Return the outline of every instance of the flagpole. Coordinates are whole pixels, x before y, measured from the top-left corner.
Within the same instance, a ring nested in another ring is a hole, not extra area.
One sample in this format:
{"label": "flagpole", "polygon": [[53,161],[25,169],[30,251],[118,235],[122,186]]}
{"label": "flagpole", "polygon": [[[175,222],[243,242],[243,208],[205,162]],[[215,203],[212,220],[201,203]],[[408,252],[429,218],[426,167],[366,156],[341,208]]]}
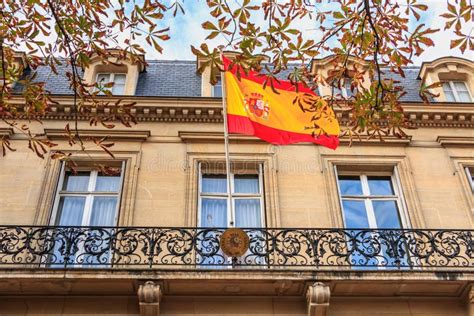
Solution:
{"label": "flagpole", "polygon": [[[225,154],[226,166],[227,191],[227,201],[229,206],[230,216],[230,222],[232,226],[235,226],[234,219],[232,197],[231,199],[232,194],[231,189],[231,174],[230,170],[231,164],[230,165],[229,142],[229,138],[227,116],[227,96],[225,92],[225,84],[226,82],[225,77],[225,73],[226,69],[224,69],[224,72],[221,72],[221,83],[222,93],[223,111],[224,133]],[[223,54],[221,50],[221,60],[223,60]]]}

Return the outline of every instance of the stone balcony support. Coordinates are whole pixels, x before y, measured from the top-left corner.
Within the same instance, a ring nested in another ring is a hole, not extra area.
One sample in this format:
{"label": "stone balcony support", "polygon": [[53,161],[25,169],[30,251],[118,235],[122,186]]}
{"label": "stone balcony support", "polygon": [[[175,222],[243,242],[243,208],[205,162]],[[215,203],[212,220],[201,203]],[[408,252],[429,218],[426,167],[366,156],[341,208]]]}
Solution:
{"label": "stone balcony support", "polygon": [[318,281],[308,288],[306,295],[308,307],[308,316],[326,316],[329,308],[330,292],[330,287]]}
{"label": "stone balcony support", "polygon": [[160,285],[152,281],[147,281],[146,283],[139,286],[138,293],[139,307],[141,316],[160,316],[160,304],[162,296],[162,291]]}

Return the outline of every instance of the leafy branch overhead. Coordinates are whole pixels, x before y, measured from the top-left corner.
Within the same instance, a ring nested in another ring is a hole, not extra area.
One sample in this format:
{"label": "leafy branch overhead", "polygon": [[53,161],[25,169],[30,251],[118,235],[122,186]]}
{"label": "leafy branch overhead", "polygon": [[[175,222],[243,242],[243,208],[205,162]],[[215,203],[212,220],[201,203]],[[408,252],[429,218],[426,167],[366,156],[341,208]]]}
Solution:
{"label": "leafy branch overhead", "polygon": [[[403,88],[401,83],[390,79],[389,72],[404,76],[403,68],[412,64],[414,56],[420,56],[426,48],[434,46],[432,37],[435,33],[451,30],[454,34],[450,48],[465,52],[474,50],[472,34],[473,8],[471,0],[448,0],[441,18],[445,21],[445,30],[432,29],[422,23],[423,16],[431,14],[427,2],[419,0],[342,0],[338,1],[304,0],[277,1],[273,0],[206,0],[210,13],[207,21],[202,21],[202,28],[208,33],[205,42],[190,49],[201,60],[199,72],[209,67],[211,71],[211,83],[215,83],[222,68],[220,56],[221,50],[234,51],[233,62],[246,71],[255,69],[269,75],[265,85],[271,88],[285,71],[293,83],[302,83],[314,89],[321,84],[332,86],[332,95],[328,97],[330,106],[351,112],[351,120],[343,123],[344,132],[352,136],[382,137],[386,135],[404,136],[404,129],[409,127],[400,104]],[[56,144],[33,132],[31,125],[38,123],[58,104],[42,82],[35,80],[35,71],[40,67],[47,67],[58,76],[58,67],[67,67],[66,77],[59,80],[67,80],[73,93],[73,106],[71,110],[76,119],[63,128],[71,149],[66,153],[55,150],[53,158],[70,160],[73,152],[89,151],[89,144],[113,155],[110,143],[104,139],[88,140],[80,136],[79,120],[87,116],[90,125],[113,129],[118,123],[128,127],[136,123],[132,109],[134,104],[124,100],[110,101],[112,84],[101,85],[84,81],[82,70],[94,61],[110,63],[112,58],[118,64],[129,57],[138,63],[146,51],[163,52],[162,43],[170,38],[170,27],[177,24],[172,20],[185,13],[185,8],[203,3],[196,0],[188,0],[185,7],[184,0],[106,0],[72,1],[56,0],[8,0],[0,2],[0,81],[0,121],[28,141],[28,148],[43,158]],[[330,55],[335,56],[328,61],[334,69],[326,74],[317,74],[309,67],[311,60]],[[15,61],[19,51],[26,51],[30,73],[25,77]],[[0,141],[3,155],[16,149],[9,136],[1,136]],[[303,110],[312,111],[322,103],[317,100],[303,103],[295,101]],[[349,78],[353,97],[345,98],[338,92]],[[432,89],[436,83],[420,90],[420,95],[428,102],[433,96]],[[21,102],[15,101],[13,83],[22,84]],[[107,114],[97,114],[102,107],[112,108]],[[217,49],[210,41],[226,43]],[[302,24],[315,26],[312,30],[302,29]]]}

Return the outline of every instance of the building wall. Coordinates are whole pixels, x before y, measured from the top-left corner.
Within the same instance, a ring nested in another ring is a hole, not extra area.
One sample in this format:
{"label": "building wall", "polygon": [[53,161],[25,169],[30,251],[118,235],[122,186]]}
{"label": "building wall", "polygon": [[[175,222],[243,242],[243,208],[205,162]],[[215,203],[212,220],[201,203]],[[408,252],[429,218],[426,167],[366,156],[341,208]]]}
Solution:
{"label": "building wall", "polygon": [[[433,123],[431,127],[423,126],[409,132],[411,139],[355,143],[351,148],[345,139],[336,151],[312,145],[273,146],[247,137],[231,137],[230,148],[232,159],[264,162],[265,168],[265,192],[268,227],[343,227],[333,165],[353,166],[359,170],[372,170],[381,166],[396,166],[411,228],[473,229],[473,195],[462,166],[474,166],[473,128]],[[130,226],[197,226],[197,161],[224,160],[222,123],[158,122],[143,120],[131,129],[119,127],[112,131],[138,132],[145,131],[150,135],[130,140],[116,140],[113,148],[117,158],[127,160],[119,225]],[[332,285],[334,291],[327,316],[383,315],[388,316],[454,316],[469,315],[468,291],[474,282],[471,272],[437,272],[413,275],[413,271],[402,271],[398,274],[372,274],[369,285],[359,284],[358,280],[368,275],[362,271],[350,275],[349,270],[335,269],[323,282],[331,283],[334,278],[344,281],[357,280],[345,287],[348,291],[337,292],[338,284]],[[115,275],[117,271],[99,277],[94,270],[84,272],[97,282],[92,286],[60,269],[49,274],[39,268],[17,278],[15,269],[0,271],[0,315],[139,315],[139,305],[136,293],[138,285],[145,280],[166,279],[162,271],[151,269],[146,277],[139,279],[137,271],[124,271],[129,279],[137,279],[123,291],[103,285],[106,278],[126,278]],[[14,133],[11,144],[18,150],[0,158],[0,225],[48,225],[61,164],[56,160],[40,159],[27,148],[27,142]],[[283,269],[276,272],[268,286],[274,292],[281,286],[272,280],[289,280],[301,290],[290,295],[222,295],[170,294],[169,286],[160,305],[162,315],[307,315],[307,305],[304,295],[305,286],[321,279],[321,271],[292,272]],[[213,271],[203,272],[200,279],[185,271],[177,278],[183,288],[207,290],[210,278],[220,278],[223,283],[242,284],[242,278],[254,275],[245,271],[229,280]],[[45,296],[43,290],[34,289],[29,279],[34,274],[36,286],[44,284],[46,292],[50,278],[56,278],[58,292],[68,291],[73,279],[78,292],[67,295],[55,293]],[[37,133],[64,129],[65,120],[45,120],[42,125],[34,125]],[[402,294],[389,290],[383,291],[387,279],[400,288],[414,286],[415,290]],[[110,160],[103,151],[92,149],[89,156],[79,155],[83,159]],[[70,150],[65,140],[55,139],[60,150]],[[85,122],[79,122],[81,131],[94,130]],[[449,284],[453,280],[460,281],[456,286]],[[447,106],[440,109],[449,111]],[[435,292],[447,288],[445,292]]]}
{"label": "building wall", "polygon": [[[269,226],[292,227],[341,227],[340,209],[338,205],[338,191],[331,188],[335,181],[330,162],[343,159],[345,164],[358,163],[368,160],[373,165],[385,161],[402,162],[402,189],[409,206],[408,213],[412,228],[473,228],[472,196],[465,192],[469,182],[463,171],[459,169],[458,161],[473,161],[474,151],[472,147],[444,147],[437,141],[438,137],[474,136],[473,129],[451,128],[422,128],[409,132],[412,137],[409,144],[399,143],[356,144],[351,147],[344,144],[334,151],[321,147],[306,145],[278,146],[257,142],[231,141],[230,149],[231,155],[248,161],[264,159],[270,169],[265,170],[275,178],[272,186],[266,185],[266,198],[274,201],[269,211],[275,218],[269,220]],[[192,159],[224,159],[222,141],[183,141],[179,136],[179,132],[221,132],[222,124],[204,124],[196,125],[180,123],[139,123],[134,130],[150,130],[151,136],[145,141],[115,141],[114,150],[121,153],[118,157],[135,157],[126,167],[134,173],[124,180],[134,183],[128,201],[121,201],[129,204],[127,211],[122,210],[120,223],[137,226],[187,226],[191,223],[195,224],[196,204],[191,200],[196,199],[196,169]],[[18,150],[0,159],[0,223],[21,225],[46,224],[51,210],[51,201],[54,197],[54,191],[60,167],[58,163],[47,158],[41,159],[28,150],[26,141],[14,140],[13,145]],[[65,123],[59,121],[44,121],[44,128],[61,128]],[[106,157],[103,152],[95,151],[91,157]],[[67,150],[69,146],[60,140],[58,148]]]}

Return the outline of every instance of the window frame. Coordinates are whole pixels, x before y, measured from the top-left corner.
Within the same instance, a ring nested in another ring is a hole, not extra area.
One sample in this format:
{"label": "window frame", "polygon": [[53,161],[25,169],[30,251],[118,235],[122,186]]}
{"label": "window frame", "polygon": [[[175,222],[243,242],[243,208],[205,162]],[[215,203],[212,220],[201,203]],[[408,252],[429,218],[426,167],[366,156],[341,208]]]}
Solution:
{"label": "window frame", "polygon": [[471,192],[474,193],[474,166],[465,166],[465,169],[466,175],[468,179],[468,183],[470,184]]}
{"label": "window frame", "polygon": [[[198,199],[197,204],[198,208],[197,215],[197,223],[198,227],[208,227],[202,225],[202,218],[201,214],[202,200],[204,198],[223,199],[227,200],[227,228],[231,228],[235,227],[235,201],[239,199],[259,199],[260,203],[261,221],[261,228],[266,227],[265,193],[264,191],[263,174],[263,167],[262,163],[258,163],[258,174],[257,172],[259,187],[259,193],[238,193],[234,192],[235,182],[235,172],[230,172],[231,181],[229,189],[229,181],[227,181],[227,173],[214,173],[224,175],[226,180],[226,193],[214,193],[202,192],[202,179],[203,177],[202,162],[198,162],[198,178],[197,195]],[[230,203],[232,203],[232,210],[234,214],[231,213]]]}
{"label": "window frame", "polygon": [[[97,72],[95,78],[96,76],[96,82],[97,86],[99,84],[98,79],[99,76],[102,75],[106,75],[110,76],[107,78],[109,79],[105,84],[113,82],[114,84],[110,89],[109,91],[113,94],[111,95],[123,95],[125,94],[125,90],[127,77],[127,73],[117,72]],[[115,85],[115,76],[118,75],[123,75],[124,77],[123,90],[121,94],[115,94],[112,92]]]}
{"label": "window frame", "polygon": [[[345,199],[363,201],[365,206],[369,225],[368,229],[380,229],[377,225],[373,204],[370,202],[374,200],[391,201],[395,200],[401,225],[401,229],[407,229],[411,228],[406,203],[404,199],[403,193],[397,169],[394,167],[392,172],[388,171],[370,171],[369,169],[366,171],[345,171],[339,172],[336,165],[334,165],[334,169],[339,203],[344,228],[348,227],[347,226],[344,212],[343,201]],[[370,195],[368,184],[368,176],[390,176],[392,187],[395,195]],[[343,196],[340,189],[339,176],[359,176],[361,180],[362,191],[363,195],[349,195]],[[363,229],[365,227],[357,227]]]}
{"label": "window frame", "polygon": [[463,103],[467,101],[461,101],[454,83],[460,83],[464,84],[465,87],[470,99],[470,100],[466,102],[473,102],[473,97],[469,89],[469,87],[467,81],[461,80],[448,80],[442,82],[443,84],[442,88],[444,93],[446,102],[453,102],[453,101],[448,101],[446,96],[447,94],[444,88],[444,84],[448,84],[451,91],[454,97],[454,102],[458,103]]}
{"label": "window frame", "polygon": [[54,200],[50,220],[50,226],[59,226],[58,221],[60,217],[60,208],[59,210],[61,196],[74,196],[85,197],[84,209],[81,225],[76,226],[86,227],[91,226],[90,222],[93,204],[93,197],[98,196],[115,196],[117,199],[114,221],[114,226],[118,225],[118,220],[120,215],[121,201],[123,193],[125,166],[125,161],[122,161],[120,166],[121,170],[119,186],[119,192],[93,191],[97,182],[98,171],[90,167],[79,167],[79,171],[86,171],[90,172],[87,191],[73,192],[63,190],[67,170],[66,169],[66,164],[62,162]]}

